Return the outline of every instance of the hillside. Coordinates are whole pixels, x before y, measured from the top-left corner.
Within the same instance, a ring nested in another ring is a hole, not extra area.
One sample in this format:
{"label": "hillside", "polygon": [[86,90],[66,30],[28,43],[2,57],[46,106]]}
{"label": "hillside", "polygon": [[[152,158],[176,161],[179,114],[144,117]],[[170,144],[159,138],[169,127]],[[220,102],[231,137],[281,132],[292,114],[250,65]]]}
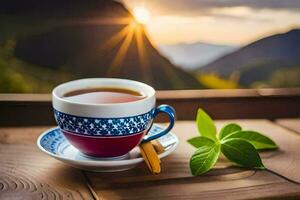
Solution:
{"label": "hillside", "polygon": [[200,68],[198,72],[212,72],[218,74],[223,78],[227,78],[235,72],[238,72],[240,76],[240,84],[247,86],[251,86],[252,83],[258,82],[271,81],[271,80],[275,73],[280,73],[280,71],[292,70],[299,71],[300,63],[300,29],[296,29],[282,34],[278,34],[261,39],[250,44],[209,64]]}
{"label": "hillside", "polygon": [[[41,74],[34,73],[33,75],[36,83],[50,82],[54,85],[68,80],[89,77],[115,77],[126,78],[145,82],[153,86],[157,89],[184,89],[201,88],[199,82],[190,74],[174,66],[153,47],[148,38],[142,26],[135,23],[132,17],[122,4],[114,1],[100,0],[88,0],[84,1],[76,0],[29,0],[25,1],[11,0],[7,0],[0,3],[0,24],[4,32],[0,38],[0,44],[10,40],[15,41],[14,52],[15,58],[20,62],[26,63],[27,70],[41,71]],[[46,80],[42,78],[43,74],[42,69],[53,72],[53,78],[56,73],[68,74],[58,81]],[[42,70],[35,70],[39,68]]]}

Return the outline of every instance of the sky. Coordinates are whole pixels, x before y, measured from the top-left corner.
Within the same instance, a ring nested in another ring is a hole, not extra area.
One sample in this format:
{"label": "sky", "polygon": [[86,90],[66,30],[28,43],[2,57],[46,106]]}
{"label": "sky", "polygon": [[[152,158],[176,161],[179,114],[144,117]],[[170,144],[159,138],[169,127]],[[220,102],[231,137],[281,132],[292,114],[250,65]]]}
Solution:
{"label": "sky", "polygon": [[155,44],[159,45],[183,43],[187,43],[204,42],[216,44],[222,44],[242,46],[263,37],[287,31],[294,28],[300,28],[300,0],[123,0],[127,8],[132,11],[138,7],[143,7],[150,12],[150,19],[145,25],[147,31],[150,38]]}

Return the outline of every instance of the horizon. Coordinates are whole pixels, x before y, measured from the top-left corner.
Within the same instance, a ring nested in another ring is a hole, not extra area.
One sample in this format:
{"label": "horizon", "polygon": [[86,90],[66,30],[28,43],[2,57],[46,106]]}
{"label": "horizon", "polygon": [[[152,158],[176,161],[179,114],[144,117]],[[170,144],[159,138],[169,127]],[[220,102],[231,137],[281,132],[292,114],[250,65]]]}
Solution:
{"label": "horizon", "polygon": [[171,4],[170,0],[159,1],[157,0],[148,1],[126,0],[122,0],[126,7],[133,13],[134,9],[141,7],[150,13],[149,21],[144,24],[146,30],[152,42],[158,46],[164,45],[185,44],[192,44],[200,42],[205,43],[219,45],[240,46],[244,46],[260,39],[276,34],[284,33],[294,29],[300,29],[300,24],[299,20],[300,16],[300,3],[292,0],[285,1],[284,3],[276,1],[270,0],[266,2],[262,2],[258,0],[251,1],[245,0],[244,1],[230,0],[226,2],[215,0],[201,0],[197,1],[191,0],[184,1],[180,0],[174,0]]}

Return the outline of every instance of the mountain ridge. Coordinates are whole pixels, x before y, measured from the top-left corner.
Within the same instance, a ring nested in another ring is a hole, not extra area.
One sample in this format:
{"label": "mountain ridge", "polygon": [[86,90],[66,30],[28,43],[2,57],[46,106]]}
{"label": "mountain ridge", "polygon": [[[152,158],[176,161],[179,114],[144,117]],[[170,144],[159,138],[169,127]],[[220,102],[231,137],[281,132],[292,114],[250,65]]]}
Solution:
{"label": "mountain ridge", "polygon": [[158,46],[159,51],[165,56],[170,59],[171,62],[176,65],[181,66],[181,68],[192,71],[196,70],[202,66],[207,64],[217,59],[222,56],[231,52],[237,49],[237,46],[233,46],[222,44],[213,44],[205,42],[196,42],[194,43],[182,43],[167,45],[162,45]]}
{"label": "mountain ridge", "polygon": [[256,81],[265,80],[269,78],[275,70],[278,70],[286,68],[296,68],[300,66],[300,29],[294,29],[283,33],[277,34],[260,39],[239,49],[236,51],[226,55],[211,63],[199,68],[198,73],[215,73],[227,79],[232,74],[236,72],[240,73],[240,83],[244,85],[249,85]]}

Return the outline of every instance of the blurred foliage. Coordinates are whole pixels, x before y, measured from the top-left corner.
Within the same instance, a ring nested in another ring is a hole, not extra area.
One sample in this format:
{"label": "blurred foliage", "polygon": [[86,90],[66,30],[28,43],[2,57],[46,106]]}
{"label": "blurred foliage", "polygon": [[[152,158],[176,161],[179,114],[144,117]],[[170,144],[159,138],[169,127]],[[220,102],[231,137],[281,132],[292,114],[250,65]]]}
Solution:
{"label": "blurred foliage", "polygon": [[296,67],[298,68],[279,70],[273,72],[270,78],[270,83],[271,87],[300,87],[300,67]]}
{"label": "blurred foliage", "polygon": [[31,92],[32,90],[31,84],[27,84],[24,76],[17,69],[16,71],[16,66],[20,64],[17,59],[13,58],[12,54],[12,50],[15,44],[14,40],[10,40],[1,45],[0,48],[0,92],[5,93],[26,92]]}
{"label": "blurred foliage", "polygon": [[234,89],[239,88],[238,79],[235,73],[227,80],[222,78],[216,74],[211,73],[207,74],[202,73],[198,75],[198,79],[205,87],[213,89]]}
{"label": "blurred foliage", "polygon": [[296,87],[300,87],[300,67],[293,67],[295,68],[290,68],[277,70],[273,72],[270,76],[268,80],[256,82],[251,85],[251,87],[255,88],[260,87],[266,87],[283,88]]}
{"label": "blurred foliage", "polygon": [[9,39],[4,42],[0,43],[0,93],[33,93],[50,92],[54,86],[60,83],[72,79],[66,72],[60,71],[56,71],[49,69],[42,68],[25,62],[21,60],[16,58],[13,54],[16,42],[14,39]]}
{"label": "blurred foliage", "polygon": [[[244,88],[285,88],[300,87],[300,67],[298,66],[291,67],[287,65],[287,67],[275,70],[266,78],[258,81],[254,81],[251,85],[245,85],[240,83],[240,73],[236,72],[232,73],[228,79],[221,77],[217,74],[213,73],[202,73],[198,75],[198,81],[206,87],[212,89],[234,89],[243,87]],[[245,72],[243,72],[243,73],[245,77]],[[252,73],[251,77],[254,74]]]}

